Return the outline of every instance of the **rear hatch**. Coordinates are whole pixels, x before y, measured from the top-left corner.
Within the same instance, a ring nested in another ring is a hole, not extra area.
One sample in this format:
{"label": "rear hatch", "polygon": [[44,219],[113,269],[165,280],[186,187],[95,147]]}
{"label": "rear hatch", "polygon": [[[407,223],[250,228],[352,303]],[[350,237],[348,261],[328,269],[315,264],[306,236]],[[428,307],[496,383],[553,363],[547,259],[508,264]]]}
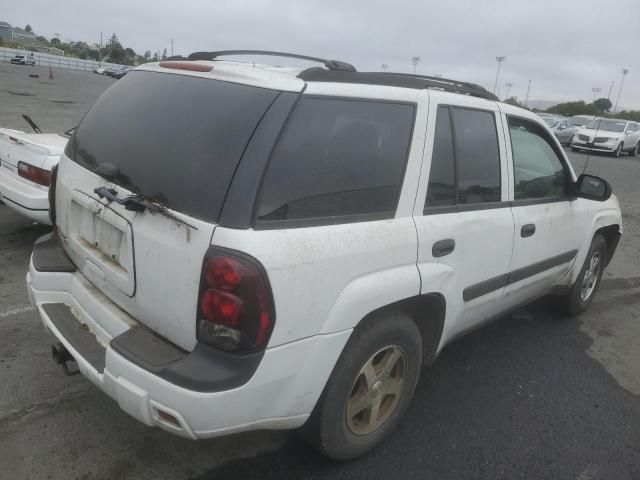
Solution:
{"label": "rear hatch", "polygon": [[66,250],[79,269],[101,292],[140,322],[184,349],[191,350],[195,345],[195,320],[201,267],[235,169],[256,126],[277,95],[278,91],[187,74],[137,70],[131,72],[103,94],[78,126],[60,161],[55,196],[58,229]]}

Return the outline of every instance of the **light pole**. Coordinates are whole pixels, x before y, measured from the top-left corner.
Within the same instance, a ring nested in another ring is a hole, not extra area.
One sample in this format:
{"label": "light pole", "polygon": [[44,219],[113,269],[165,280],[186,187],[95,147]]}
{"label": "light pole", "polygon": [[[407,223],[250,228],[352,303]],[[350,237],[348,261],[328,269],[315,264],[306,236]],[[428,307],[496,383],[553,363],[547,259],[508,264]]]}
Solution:
{"label": "light pole", "polygon": [[414,75],[416,73],[416,69],[421,59],[422,58],[418,56],[414,56],[413,58],[412,56],[413,71]]}
{"label": "light pole", "polygon": [[620,98],[623,85],[625,76],[629,73],[629,69],[622,69],[622,78],[615,104],[613,111],[614,112],[616,112],[618,107],[618,103]]}
{"label": "light pole", "polygon": [[384,71],[382,72],[386,72],[388,68],[388,65],[383,63],[381,66],[381,69]]}
{"label": "light pole", "polygon": [[506,92],[505,99],[511,98],[509,96],[509,95],[511,87],[513,87],[514,84],[511,82],[506,82],[505,84],[506,88]]}
{"label": "light pole", "polygon": [[174,55],[174,40],[172,39],[170,40],[171,44],[171,57],[175,56]]}
{"label": "light pole", "polygon": [[498,67],[495,80],[493,92],[495,94],[497,87],[499,75],[501,64],[506,58],[506,56],[496,56],[496,60],[498,63]]}
{"label": "light pole", "polygon": [[592,90],[593,94],[593,98],[592,102],[595,102],[597,94],[602,91],[602,88],[598,87],[593,87]]}
{"label": "light pole", "polygon": [[532,81],[530,80],[529,79],[524,105],[526,108],[528,105],[529,98],[531,87],[531,85]]}

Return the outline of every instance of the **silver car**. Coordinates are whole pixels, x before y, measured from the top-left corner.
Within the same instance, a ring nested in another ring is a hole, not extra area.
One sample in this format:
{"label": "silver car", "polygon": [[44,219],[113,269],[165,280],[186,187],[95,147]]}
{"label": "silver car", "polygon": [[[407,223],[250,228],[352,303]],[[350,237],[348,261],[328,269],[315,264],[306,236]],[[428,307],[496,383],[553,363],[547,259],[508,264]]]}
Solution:
{"label": "silver car", "polygon": [[570,120],[566,118],[557,116],[542,116],[542,118],[556,136],[561,144],[567,145],[571,144],[571,141],[575,133],[576,128]]}

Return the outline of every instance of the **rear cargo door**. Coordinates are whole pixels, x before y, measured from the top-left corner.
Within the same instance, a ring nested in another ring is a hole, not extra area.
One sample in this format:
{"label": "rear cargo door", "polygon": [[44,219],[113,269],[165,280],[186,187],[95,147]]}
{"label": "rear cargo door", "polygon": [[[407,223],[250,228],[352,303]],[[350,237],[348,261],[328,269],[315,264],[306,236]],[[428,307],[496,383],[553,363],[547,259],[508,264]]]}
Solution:
{"label": "rear cargo door", "polygon": [[83,274],[105,295],[142,323],[181,347],[190,350],[195,346],[195,319],[202,261],[211,240],[230,182],[245,148],[262,117],[279,93],[273,90],[189,75],[146,71],[133,71],[111,87],[97,102],[78,127],[60,163],[56,195],[58,227],[66,249]]}

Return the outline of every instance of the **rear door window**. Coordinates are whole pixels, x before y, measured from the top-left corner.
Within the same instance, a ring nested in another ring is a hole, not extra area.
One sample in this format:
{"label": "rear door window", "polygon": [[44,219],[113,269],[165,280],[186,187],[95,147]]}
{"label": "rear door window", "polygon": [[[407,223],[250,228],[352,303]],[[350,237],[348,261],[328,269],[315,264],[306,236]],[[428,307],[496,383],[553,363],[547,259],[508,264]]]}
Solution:
{"label": "rear door window", "polygon": [[287,221],[303,221],[306,225],[338,223],[392,217],[395,213],[409,150],[415,107],[410,104],[309,96],[301,99],[292,113],[272,154],[264,179],[257,215],[258,222]]}
{"label": "rear door window", "polygon": [[99,99],[81,122],[67,146],[66,154],[74,161],[91,170],[95,170],[101,163],[111,163],[119,172],[114,182],[136,193],[149,196],[169,207],[189,215],[213,222],[217,221],[229,184],[246,145],[262,116],[279,93],[273,90],[185,75],[144,71],[132,71],[107,90]]}

